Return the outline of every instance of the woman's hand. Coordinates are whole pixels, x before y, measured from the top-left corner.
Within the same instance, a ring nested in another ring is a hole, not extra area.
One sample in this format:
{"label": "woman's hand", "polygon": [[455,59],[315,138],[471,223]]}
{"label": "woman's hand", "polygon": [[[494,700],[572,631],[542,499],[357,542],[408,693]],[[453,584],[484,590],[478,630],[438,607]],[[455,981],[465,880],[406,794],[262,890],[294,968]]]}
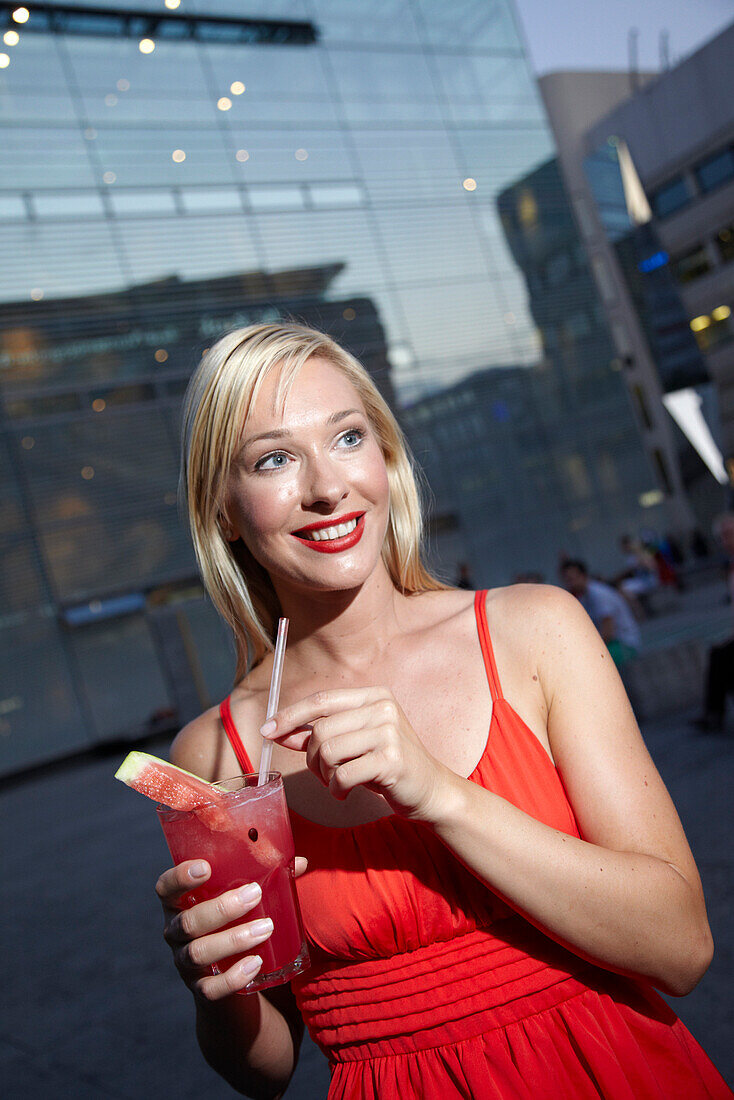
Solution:
{"label": "woman's hand", "polygon": [[429,822],[456,775],[428,752],[390,691],[384,687],[320,691],[280,711],[261,728],[264,736],[294,750],[306,751],[306,764],[338,800],[343,800],[353,788],[360,785],[384,797],[395,813],[411,819]]}
{"label": "woman's hand", "polygon": [[[269,918],[247,921],[245,916],[261,902],[261,889],[257,883],[247,884],[185,909],[181,906],[185,897],[208,880],[211,873],[209,864],[202,860],[187,860],[164,872],[156,882],[156,892],[162,904],[165,920],[164,937],[172,950],[175,963],[183,980],[197,999],[216,1001],[242,990],[259,972],[263,960],[256,954],[243,958],[220,974],[212,974],[211,966],[230,956],[252,950],[271,936],[273,927]],[[305,857],[295,857],[295,873],[297,877],[307,869]],[[225,927],[240,918],[243,922],[233,927]]]}

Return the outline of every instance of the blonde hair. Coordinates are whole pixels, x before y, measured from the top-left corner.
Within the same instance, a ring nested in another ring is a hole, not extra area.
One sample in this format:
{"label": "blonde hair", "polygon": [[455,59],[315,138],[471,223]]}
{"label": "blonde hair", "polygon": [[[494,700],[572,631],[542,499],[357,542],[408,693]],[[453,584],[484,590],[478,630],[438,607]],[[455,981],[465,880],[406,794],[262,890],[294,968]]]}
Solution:
{"label": "blonde hair", "polygon": [[341,371],[357,390],[385,457],[390,495],[389,515],[382,556],[394,586],[405,595],[446,588],[428,571],[421,559],[422,518],[416,479],[403,435],[390,409],[359,362],[327,335],[297,323],[255,324],[226,334],[206,352],[190,381],[183,401],[180,499],[187,516],[201,578],[212,601],[234,634],[236,654],[235,684],[272,649],[280,607],[268,572],[254,559],[242,540],[227,542],[221,526],[226,522],[226,480],[247,418],[268,373],[278,368],[277,400],[283,400],[297,373],[310,358],[317,355]]}

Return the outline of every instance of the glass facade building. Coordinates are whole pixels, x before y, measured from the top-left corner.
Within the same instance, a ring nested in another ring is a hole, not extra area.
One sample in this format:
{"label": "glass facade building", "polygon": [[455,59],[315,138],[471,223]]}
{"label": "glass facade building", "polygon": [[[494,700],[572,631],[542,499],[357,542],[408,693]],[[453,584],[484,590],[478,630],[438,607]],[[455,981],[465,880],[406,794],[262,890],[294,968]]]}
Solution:
{"label": "glass facade building", "polygon": [[[0,618],[0,771],[6,772],[90,745],[180,724],[225,695],[235,668],[225,632],[198,586],[193,555],[175,507],[180,396],[202,350],[225,329],[259,319],[292,316],[327,329],[361,357],[456,505],[466,490],[451,439],[427,456],[418,413],[478,375],[507,390],[485,428],[521,423],[529,386],[544,432],[525,423],[515,459],[496,445],[485,455],[509,524],[535,542],[545,568],[560,544],[574,551],[603,544],[608,525],[633,523],[650,480],[623,387],[612,369],[589,285],[577,284],[584,303],[562,319],[566,373],[546,367],[553,360],[536,275],[523,260],[498,198],[516,188],[553,157],[553,141],[523,52],[511,0],[268,0],[185,0],[176,8],[157,0],[128,0],[123,13],[106,0],[91,5],[45,4],[19,24],[10,5],[0,4],[0,128],[0,224],[5,262],[0,270],[0,532],[3,560]],[[447,564],[468,556],[480,582],[510,580],[497,535],[477,538],[477,525],[493,526],[497,515],[463,506],[455,512]],[[560,441],[599,386],[616,427],[598,464],[561,456]],[[597,466],[615,489],[588,511],[586,543],[572,542],[580,528],[576,511],[556,508],[558,495],[586,482],[597,493]],[[577,328],[584,310],[592,317],[596,343]],[[562,202],[557,184],[536,187]],[[445,511],[436,491],[435,529]],[[521,472],[530,453],[538,476]]]}

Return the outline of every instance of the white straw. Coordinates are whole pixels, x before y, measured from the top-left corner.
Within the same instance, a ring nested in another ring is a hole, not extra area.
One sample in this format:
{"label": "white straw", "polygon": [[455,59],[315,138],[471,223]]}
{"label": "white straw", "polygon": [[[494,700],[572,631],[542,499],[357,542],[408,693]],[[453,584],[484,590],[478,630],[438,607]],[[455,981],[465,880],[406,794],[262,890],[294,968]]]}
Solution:
{"label": "white straw", "polygon": [[[272,718],[278,709],[284,659],[289,620],[285,618],[279,618],[274,654],[274,658],[266,716],[266,720]],[[272,753],[272,742],[264,737],[258,779],[258,785],[263,785],[269,772]]]}

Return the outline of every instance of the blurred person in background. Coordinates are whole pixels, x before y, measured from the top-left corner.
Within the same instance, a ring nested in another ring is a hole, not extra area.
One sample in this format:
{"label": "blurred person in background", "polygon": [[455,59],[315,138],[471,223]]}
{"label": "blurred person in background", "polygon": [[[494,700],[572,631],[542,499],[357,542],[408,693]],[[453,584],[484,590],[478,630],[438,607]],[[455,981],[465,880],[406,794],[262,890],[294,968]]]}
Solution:
{"label": "blurred person in background", "polygon": [[[214,344],[193,375],[184,404],[183,486],[199,567],[211,597],[232,630],[238,658],[232,694],[184,727],[172,747],[172,762],[210,781],[253,769],[265,736],[273,741],[273,769],[282,773],[299,857],[298,893],[313,965],[288,985],[240,996],[261,965],[256,949],[272,932],[248,916],[261,897],[254,883],[185,909],[192,885],[211,876],[205,855],[164,871],[157,883],[167,942],[196,1007],[198,1040],[209,1065],[245,1095],[274,1099],[284,1094],[296,1063],[305,1022],[331,1065],[331,1100],[557,1100],[580,1096],[722,1098],[731,1094],[706,1055],[653,986],[675,996],[690,992],[710,964],[712,945],[700,879],[675,809],[641,737],[617,672],[583,607],[559,587],[523,584],[473,593],[437,582],[422,562],[420,506],[413,471],[399,427],[366,371],[329,336],[285,322],[236,330]],[[290,618],[280,709],[264,726],[278,616]],[[247,958],[216,972],[212,966],[245,950]]]}
{"label": "blurred person in background", "polygon": [[[704,711],[701,716],[693,720],[693,724],[703,732],[720,733],[725,731],[726,702],[728,695],[734,692],[734,636],[722,643],[714,646],[709,651],[705,686]],[[714,521],[713,531],[726,556],[726,575],[729,598],[734,605],[734,512],[729,511],[721,515]]]}
{"label": "blurred person in background", "polygon": [[623,535],[620,540],[620,548],[624,556],[625,568],[613,581],[629,602],[638,619],[643,619],[652,613],[648,597],[659,585],[658,572],[654,555],[647,548],[640,539],[634,539],[628,535]]}
{"label": "blurred person in background", "polygon": [[578,598],[602,637],[617,667],[621,667],[636,656],[641,642],[639,627],[626,601],[616,589],[601,581],[590,578],[586,564],[580,560],[568,559],[560,566],[564,587]]}

